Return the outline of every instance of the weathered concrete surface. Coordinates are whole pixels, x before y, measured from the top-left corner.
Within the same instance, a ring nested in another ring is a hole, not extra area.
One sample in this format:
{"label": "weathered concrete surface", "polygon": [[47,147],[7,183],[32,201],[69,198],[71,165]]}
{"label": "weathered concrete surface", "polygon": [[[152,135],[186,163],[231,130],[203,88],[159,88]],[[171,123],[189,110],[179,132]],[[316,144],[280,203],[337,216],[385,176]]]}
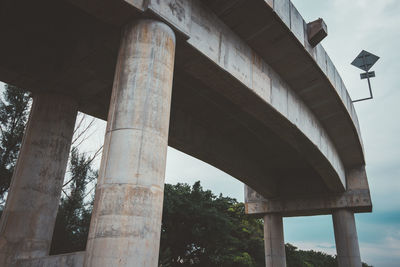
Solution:
{"label": "weathered concrete surface", "polygon": [[71,143],[77,111],[77,102],[72,98],[52,93],[34,94],[32,108],[18,159],[12,179],[6,205],[1,218],[0,231],[0,266],[9,266],[14,264],[16,259],[25,259],[41,257],[48,255],[64,177]]}
{"label": "weathered concrete surface", "polygon": [[340,267],[362,267],[361,261],[358,240],[355,221],[354,214],[352,211],[345,209],[338,209],[340,210],[335,210],[332,214],[336,245],[338,265]]}
{"label": "weathered concrete surface", "polygon": [[264,217],[264,235],[265,253],[266,267],[286,267],[286,259],[284,241],[283,221],[281,214],[266,214]]}
{"label": "weathered concrete surface", "polygon": [[[0,79],[38,92],[44,89],[71,93],[80,99],[79,110],[104,119],[108,110],[121,26],[128,21],[143,17],[149,17],[164,21],[174,29],[177,35],[177,56],[169,144],[178,149],[223,170],[254,188],[260,188],[260,193],[266,197],[272,197],[332,192],[344,192],[346,188],[346,173],[354,166],[364,165],[364,160],[358,124],[353,105],[340,76],[322,46],[311,47],[308,40],[306,23],[290,1],[286,0],[267,1],[261,0],[195,0],[191,1],[177,0],[155,1],[130,0],[76,1],[25,1],[0,0],[3,14],[0,18],[0,34],[11,41],[0,43]],[[205,136],[214,143],[224,142],[215,149],[198,145]],[[187,128],[204,130],[183,132]],[[23,49],[26,43],[30,44],[30,49]]]}
{"label": "weathered concrete surface", "polygon": [[40,258],[25,260],[19,260],[16,265],[16,267],[83,267],[85,252],[75,252],[73,253],[63,254],[44,257]]}
{"label": "weathered concrete surface", "polygon": [[[290,0],[101,0],[28,1],[0,0],[0,35],[9,41],[0,43],[0,80],[37,92],[48,91],[67,93],[79,99],[79,110],[103,119],[109,114],[105,146],[93,219],[88,243],[87,266],[116,265],[155,265],[157,258],[165,161],[166,143],[220,169],[241,180],[262,195],[247,203],[247,213],[278,213],[283,216],[325,214],[337,209],[348,208],[354,212],[371,211],[371,203],[365,171],[365,163],[359,125],[354,107],[338,71],[320,43],[315,48],[310,44],[307,24]],[[128,22],[148,18],[162,21],[175,31],[177,48],[175,67],[173,63],[175,44],[174,35],[169,28],[158,23],[149,23],[151,30],[139,30],[128,36],[125,31],[144,24],[125,26]],[[170,131],[168,136],[168,125],[170,107],[171,111]],[[171,83],[174,71],[173,93],[171,102]],[[120,41],[121,28],[125,33],[121,46]]]}
{"label": "weathered concrete surface", "polygon": [[87,247],[85,266],[99,267],[104,266],[157,266],[159,250],[165,169],[167,148],[175,48],[175,34],[166,24],[151,20],[140,20],[127,25],[123,31],[110,106],[102,161],[96,191],[95,201]]}
{"label": "weathered concrete surface", "polygon": [[245,185],[245,208],[247,214],[257,214],[262,215],[266,213],[280,213],[285,216],[299,216],[314,215],[331,214],[333,210],[345,208],[354,212],[372,212],[372,202],[364,165],[362,167],[351,169],[347,174],[347,190],[342,193],[335,193],[315,194],[305,195],[300,197],[292,196],[281,197],[268,199],[263,197],[254,190]]}
{"label": "weathered concrete surface", "polygon": [[[248,1],[244,0],[202,0],[223,22],[263,58],[288,84],[304,101],[318,117],[321,122],[329,133],[346,166],[358,165],[364,163],[360,131],[356,113],[350,97],[335,68],[336,75],[333,80],[327,78],[328,74],[326,60],[326,53],[321,44],[314,48],[308,43],[307,24],[290,1],[286,0],[277,0],[271,5],[269,1],[261,0]],[[343,113],[343,107],[347,110]]]}
{"label": "weathered concrete surface", "polygon": [[[321,176],[331,191],[344,191],[345,183],[344,166],[330,138],[317,118],[302,100],[289,86],[244,40],[233,34],[231,30],[218,19],[217,15],[210,13],[205,5],[198,1],[192,1],[192,21],[189,44],[212,60],[223,71],[219,71],[212,67],[205,68],[205,60],[187,60],[183,62],[186,72],[199,79],[237,105],[241,107],[243,111],[249,113],[263,124],[268,125],[275,133],[298,150]],[[223,81],[230,80],[231,76],[238,80],[242,88],[234,88],[232,84],[223,86]],[[271,116],[282,117],[272,123]],[[303,132],[300,136],[296,131]],[[284,124],[281,118],[286,118]]]}

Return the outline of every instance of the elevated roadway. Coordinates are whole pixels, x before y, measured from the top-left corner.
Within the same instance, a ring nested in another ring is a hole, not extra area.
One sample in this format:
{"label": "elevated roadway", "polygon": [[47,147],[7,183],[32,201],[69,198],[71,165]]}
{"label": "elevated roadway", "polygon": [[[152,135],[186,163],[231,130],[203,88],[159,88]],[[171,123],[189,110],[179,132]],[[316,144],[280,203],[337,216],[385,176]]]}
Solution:
{"label": "elevated roadway", "polygon": [[[309,26],[289,0],[85,0],[37,0],[0,0],[0,80],[30,90],[35,99],[59,99],[53,102],[70,103],[70,115],[77,110],[108,121],[104,152],[97,191],[95,208],[84,266],[111,264],[123,254],[108,255],[103,249],[112,244],[123,249],[133,246],[138,250],[121,258],[128,265],[135,256],[152,266],[156,260],[148,261],[157,251],[164,176],[166,144],[217,167],[246,184],[246,212],[266,216],[267,228],[275,227],[281,232],[281,216],[333,214],[339,229],[355,229],[353,212],[371,212],[372,207],[367,180],[360,128],[354,106],[338,71],[322,46],[313,44]],[[45,249],[35,247],[35,240],[25,253],[17,252],[25,238],[6,228],[12,215],[2,217],[2,242],[0,234],[0,260],[25,259],[46,255]],[[122,227],[136,215],[137,205],[129,206],[130,201],[142,204],[147,210],[141,222]],[[37,115],[31,115],[30,124],[43,123],[45,113],[37,103]],[[10,214],[28,200],[16,200],[7,204],[5,213]],[[40,138],[40,133],[32,131],[25,134],[25,147],[35,144],[33,137]],[[10,194],[23,196],[21,187],[11,189]],[[149,231],[151,238],[137,237],[139,231]],[[43,188],[42,172],[38,172],[38,188]],[[350,218],[350,225],[341,228],[343,218]],[[144,239],[151,250],[138,248]],[[13,180],[29,181],[19,174],[15,174]],[[49,246],[48,236],[43,239],[40,247]],[[273,252],[283,248],[281,239],[278,247],[269,247]],[[343,256],[344,261],[359,258],[350,253],[351,257]],[[17,169],[28,168],[21,159]],[[55,186],[53,194],[59,196],[59,188]],[[107,243],[108,235],[116,237]],[[55,109],[54,118],[61,115]],[[339,235],[340,242],[348,240]],[[47,168],[46,162],[37,160]]]}

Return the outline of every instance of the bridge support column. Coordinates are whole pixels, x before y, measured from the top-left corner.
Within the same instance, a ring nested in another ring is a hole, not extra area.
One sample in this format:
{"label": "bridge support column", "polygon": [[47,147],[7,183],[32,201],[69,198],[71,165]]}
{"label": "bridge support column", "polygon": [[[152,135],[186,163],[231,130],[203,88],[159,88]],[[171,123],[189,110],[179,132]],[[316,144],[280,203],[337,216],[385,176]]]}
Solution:
{"label": "bridge support column", "polygon": [[283,223],[282,216],[279,214],[272,213],[264,215],[264,235],[265,253],[266,267],[286,267],[286,259],[284,241]]}
{"label": "bridge support column", "polygon": [[361,261],[358,240],[355,222],[354,214],[352,211],[345,209],[340,209],[334,211],[332,215],[334,228],[336,246],[338,263],[338,267],[362,267]]}
{"label": "bridge support column", "polygon": [[86,251],[85,266],[139,266],[154,267],[158,266],[158,261],[167,148],[175,48],[175,34],[166,24],[151,20],[140,20],[127,25],[123,30],[109,111],[105,141],[94,206]]}
{"label": "bridge support column", "polygon": [[0,229],[0,266],[13,266],[18,259],[27,259],[40,257],[48,255],[49,251],[65,173],[77,112],[77,102],[69,97],[53,94],[42,93],[34,96],[31,112],[24,136],[18,159],[11,182],[6,205],[1,218]]}

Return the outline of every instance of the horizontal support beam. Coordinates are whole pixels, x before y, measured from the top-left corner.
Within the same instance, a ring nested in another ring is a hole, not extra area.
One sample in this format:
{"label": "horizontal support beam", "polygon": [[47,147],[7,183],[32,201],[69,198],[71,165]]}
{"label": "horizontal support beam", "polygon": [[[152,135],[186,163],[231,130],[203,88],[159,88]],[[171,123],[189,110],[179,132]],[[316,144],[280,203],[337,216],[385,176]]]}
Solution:
{"label": "horizontal support beam", "polygon": [[337,194],[328,196],[324,195],[303,197],[288,199],[276,199],[266,200],[262,202],[255,202],[245,203],[246,214],[253,214],[280,213],[285,217],[296,216],[319,215],[324,215],[331,214],[333,209],[347,208],[357,213],[362,212],[372,212],[372,205],[370,197],[369,190],[360,190],[356,191],[346,192],[342,194]]}
{"label": "horizontal support beam", "polygon": [[347,184],[347,190],[343,193],[318,194],[288,197],[270,198],[268,199],[263,197],[258,193],[256,191],[245,185],[245,210],[247,214],[262,215],[270,213],[281,213],[284,217],[332,214],[333,210],[346,208],[356,213],[367,212],[372,212],[372,203],[366,174],[364,165],[362,166],[348,171],[346,176]]}

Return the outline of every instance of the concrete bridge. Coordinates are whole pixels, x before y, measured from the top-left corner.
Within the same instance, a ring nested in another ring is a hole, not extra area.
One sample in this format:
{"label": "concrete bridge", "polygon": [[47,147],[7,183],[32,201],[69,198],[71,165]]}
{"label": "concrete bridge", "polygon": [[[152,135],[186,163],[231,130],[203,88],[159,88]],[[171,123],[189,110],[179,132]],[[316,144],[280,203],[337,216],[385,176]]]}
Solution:
{"label": "concrete bridge", "polygon": [[[45,0],[0,0],[0,80],[31,90],[33,94],[33,105],[0,227],[0,266],[157,266],[158,260],[166,154],[168,145],[213,165],[245,183],[246,213],[264,217],[266,266],[286,266],[285,258],[282,217],[324,214],[332,214],[339,266],[361,266],[354,216],[354,212],[370,212],[372,207],[366,174],[362,142],[356,113],[341,77],[319,41],[325,36],[326,26],[322,20],[307,24],[289,0]],[[48,256],[77,110],[108,121],[91,225],[86,251],[69,255]]]}

